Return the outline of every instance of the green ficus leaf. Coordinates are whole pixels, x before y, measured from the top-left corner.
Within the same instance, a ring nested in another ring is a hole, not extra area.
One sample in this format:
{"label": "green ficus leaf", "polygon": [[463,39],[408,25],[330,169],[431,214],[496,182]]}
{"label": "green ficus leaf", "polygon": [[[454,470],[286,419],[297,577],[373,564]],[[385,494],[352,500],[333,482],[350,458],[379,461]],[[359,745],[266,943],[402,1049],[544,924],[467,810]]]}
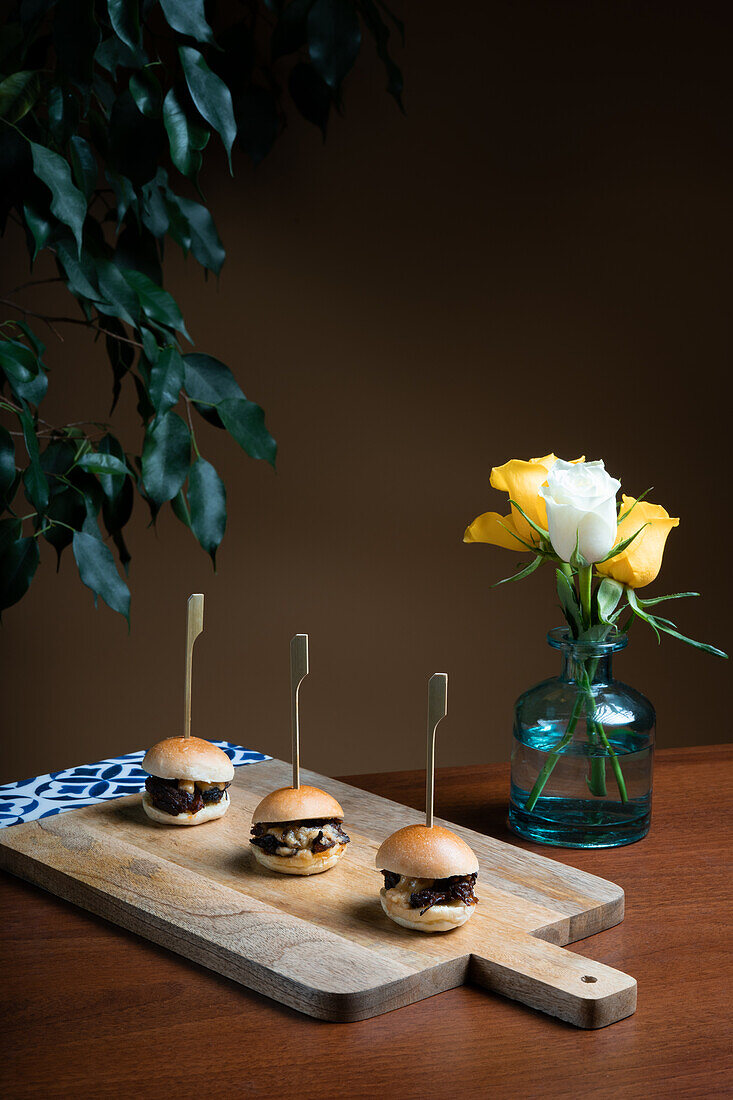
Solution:
{"label": "green ficus leaf", "polygon": [[34,262],[38,254],[47,244],[51,236],[54,224],[51,219],[41,212],[29,202],[23,204],[23,211],[26,223],[32,235],[35,245],[32,258]]}
{"label": "green ficus leaf", "polygon": [[301,61],[292,68],[288,81],[288,89],[297,109],[304,118],[320,129],[325,139],[328,120],[334,98],[332,91],[312,65]]}
{"label": "green ficus leaf", "polygon": [[55,549],[57,557],[57,572],[60,567],[61,556],[64,550],[72,541],[74,530],[80,530],[85,519],[86,513],[84,498],[75,488],[67,487],[52,495],[44,519],[43,537]]}
{"label": "green ficus leaf", "polygon": [[139,319],[140,311],[140,304],[138,296],[118,267],[110,261],[98,256],[95,260],[97,282],[105,300],[97,303],[97,308],[103,313],[112,315],[130,326],[136,327]]}
{"label": "green ficus leaf", "polygon": [[172,202],[186,221],[188,245],[198,263],[219,275],[226,255],[211,215],[206,207],[192,200],[169,193],[169,203]]}
{"label": "green ficus leaf", "polygon": [[0,83],[0,117],[9,123],[16,123],[22,119],[35,104],[40,96],[42,87],[39,73],[35,71],[20,71],[12,74]]}
{"label": "green ficus leaf", "polygon": [[31,141],[30,144],[35,175],[51,190],[51,210],[56,218],[71,229],[77,245],[77,253],[81,255],[82,243],[82,228],[86,214],[87,204],[84,196],[73,183],[69,166],[66,160],[49,149]]}
{"label": "green ficus leaf", "polygon": [[26,537],[11,543],[0,554],[0,613],[7,608],[12,606],[24,596],[29,587],[39,563],[39,551],[37,541],[34,537]]}
{"label": "green ficus leaf", "polygon": [[88,202],[95,188],[97,180],[97,162],[92,148],[84,138],[78,135],[73,135],[69,143],[69,152],[74,178],[77,186]]}
{"label": "green ficus leaf", "polygon": [[182,488],[171,501],[171,507],[175,516],[187,527],[191,529],[191,516],[188,502],[186,498],[185,492]]}
{"label": "green ficus leaf", "polygon": [[227,516],[226,507],[226,491],[214,467],[200,456],[192,465],[189,472],[188,496],[190,507],[190,520],[193,531],[202,548],[211,556],[215,568],[216,565],[216,551],[224,536]]}
{"label": "green ficus leaf", "polygon": [[148,390],[151,402],[156,412],[160,416],[165,414],[178,402],[184,378],[184,365],[183,360],[177,348],[173,346],[167,346],[160,351],[151,370]]}
{"label": "green ficus leaf", "polygon": [[107,0],[107,5],[110,22],[119,39],[135,52],[141,43],[139,12],[137,0]]}
{"label": "green ficus leaf", "polygon": [[190,458],[190,436],[188,427],[180,417],[172,412],[168,412],[147,429],[142,458],[142,477],[145,490],[152,501],[159,505],[175,497],[181,488],[187,476]]}
{"label": "green ficus leaf", "polygon": [[22,523],[20,519],[16,517],[8,517],[10,518],[0,519],[0,556],[4,553],[5,549],[13,543],[20,539],[22,531]]}
{"label": "green ficus leaf", "polygon": [[265,427],[264,412],[261,407],[245,398],[228,398],[218,404],[217,410],[226,429],[246,452],[250,457],[267,461],[274,469],[277,450],[277,444]]}
{"label": "green ficus leaf", "polygon": [[8,431],[0,424],[0,500],[4,495],[13,483],[16,475],[15,458],[15,449],[12,437]]}
{"label": "green ficus leaf", "polygon": [[208,142],[209,134],[204,127],[193,122],[188,116],[181,101],[181,98],[174,87],[167,92],[163,105],[163,119],[169,142],[171,159],[176,168],[189,179],[195,179],[201,166],[201,151]]}
{"label": "green ficus leaf", "polygon": [[193,401],[206,405],[216,406],[220,402],[229,398],[245,398],[243,393],[230,369],[215,357],[200,353],[189,353],[183,356],[184,366],[184,381],[186,392]]}
{"label": "green ficus leaf", "polygon": [[161,0],[161,7],[166,20],[171,28],[200,42],[214,42],[214,37],[211,28],[206,20],[204,6],[204,0]]}
{"label": "green ficus leaf", "polygon": [[111,552],[101,539],[86,531],[74,532],[72,541],[74,557],[76,561],[82,583],[91,589],[96,599],[100,596],[111,609],[123,615],[129,624],[130,594],[128,587],[119,575]]}
{"label": "green ficus leaf", "polygon": [[[99,453],[92,452],[86,454],[79,459],[77,465],[86,472],[96,475],[115,475],[128,476],[130,472],[125,462],[121,459],[109,453]],[[103,486],[107,495],[114,495],[115,487],[107,482],[107,487]]]}
{"label": "green ficus leaf", "polygon": [[307,35],[309,56],[315,67],[329,87],[336,89],[352,67],[359,52],[361,41],[361,32],[358,17],[353,5],[347,0],[315,0],[307,16]]}
{"label": "green ficus leaf", "polygon": [[44,513],[49,501],[49,488],[48,481],[41,465],[38,442],[33,421],[26,410],[18,414],[21,422],[25,444],[29,459],[29,464],[23,476],[23,481],[28,499],[35,509],[40,513]]}
{"label": "green ficus leaf", "polygon": [[179,46],[179,53],[188,88],[194,103],[200,114],[220,136],[228,157],[231,171],[231,149],[236,133],[236,125],[230,91],[221,79],[213,73],[198,50],[188,46]]}
{"label": "green ficus leaf", "polygon": [[125,268],[122,273],[125,279],[136,293],[144,314],[151,322],[180,332],[190,341],[180,310],[173,297],[142,273]]}
{"label": "green ficus leaf", "polygon": [[138,109],[145,118],[156,118],[160,116],[162,108],[162,93],[160,85],[156,77],[150,69],[144,69],[131,75],[129,83],[129,90]]}
{"label": "green ficus leaf", "polygon": [[47,377],[36,354],[23,344],[14,340],[0,340],[0,365],[15,396],[21,400],[28,401],[37,406],[46,394],[48,383]]}

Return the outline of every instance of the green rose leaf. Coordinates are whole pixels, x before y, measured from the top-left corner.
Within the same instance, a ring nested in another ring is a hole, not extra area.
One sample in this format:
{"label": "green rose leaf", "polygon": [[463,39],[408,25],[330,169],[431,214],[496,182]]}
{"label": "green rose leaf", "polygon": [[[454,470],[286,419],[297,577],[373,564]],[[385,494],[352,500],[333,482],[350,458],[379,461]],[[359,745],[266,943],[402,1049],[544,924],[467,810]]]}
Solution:
{"label": "green rose leaf", "polygon": [[236,125],[230,91],[221,79],[213,73],[198,50],[188,46],[180,46],[179,53],[188,88],[195,105],[201,115],[221,137],[231,167],[231,149],[236,133]]}
{"label": "green rose leaf", "polygon": [[13,483],[16,475],[15,458],[15,450],[12,437],[8,431],[0,424],[0,497],[1,499]]}
{"label": "green rose leaf", "polygon": [[184,365],[183,360],[177,348],[173,346],[167,346],[160,351],[151,370],[148,390],[152,404],[157,414],[161,416],[168,412],[178,401],[184,378]]}
{"label": "green rose leaf", "polygon": [[74,557],[76,561],[82,583],[92,590],[96,599],[100,596],[111,609],[123,615],[129,624],[130,594],[128,587],[118,574],[111,551],[100,539],[85,531],[74,532],[72,540]]}
{"label": "green rose leaf", "polygon": [[352,67],[358,54],[361,42],[361,32],[357,14],[349,0],[315,0],[307,18],[308,51],[313,64],[328,86],[336,90]]}
{"label": "green rose leaf", "polygon": [[58,220],[70,228],[76,241],[78,254],[81,255],[82,243],[82,228],[86,214],[87,204],[84,196],[73,183],[69,166],[66,160],[49,149],[30,141],[35,175],[51,190],[51,210]]}
{"label": "green rose leaf", "polygon": [[277,444],[265,427],[264,412],[261,407],[245,398],[228,398],[218,404],[217,410],[226,429],[251,458],[266,460],[274,469],[277,449]]}
{"label": "green rose leaf", "polygon": [[18,602],[27,592],[39,562],[39,551],[36,538],[28,537],[11,543],[0,554],[0,612]]}
{"label": "green rose leaf", "polygon": [[624,585],[606,576],[597,588],[596,599],[599,622],[611,625],[610,617],[615,610],[624,592]]}
{"label": "green rose leaf", "polygon": [[575,591],[570,581],[562,570],[556,569],[557,590],[561,607],[575,638],[582,632],[582,618]]}
{"label": "green rose leaf", "polygon": [[216,551],[224,536],[227,516],[226,507],[226,491],[214,467],[200,456],[190,468],[189,477],[188,495],[190,507],[190,523],[196,537],[203,549],[211,556],[215,568],[216,566]]}
{"label": "green rose leaf", "polygon": [[16,123],[26,115],[29,110],[34,106],[41,93],[41,82],[38,72],[32,71],[19,71],[9,76],[0,83],[0,117],[9,123]]}
{"label": "green rose leaf", "polygon": [[180,310],[173,297],[155,283],[143,273],[129,269],[124,269],[122,273],[125,279],[136,293],[144,314],[151,322],[179,331],[190,341]]}
{"label": "green rose leaf", "polygon": [[176,413],[168,412],[147,429],[142,458],[142,477],[145,490],[153,503],[159,505],[175,497],[181,488],[187,476],[190,458],[190,436],[188,427]]}
{"label": "green rose leaf", "polygon": [[206,20],[204,8],[204,0],[161,0],[161,7],[166,20],[171,28],[200,42],[214,42],[214,37],[211,28]]}

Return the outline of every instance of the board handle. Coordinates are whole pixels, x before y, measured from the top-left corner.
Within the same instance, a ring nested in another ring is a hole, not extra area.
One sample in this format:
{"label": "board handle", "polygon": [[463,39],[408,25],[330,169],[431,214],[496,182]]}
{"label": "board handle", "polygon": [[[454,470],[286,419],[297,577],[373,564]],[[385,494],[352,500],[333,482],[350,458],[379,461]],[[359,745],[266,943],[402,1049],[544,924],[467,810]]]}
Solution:
{"label": "board handle", "polygon": [[469,980],[582,1028],[600,1028],[629,1016],[636,1010],[637,981],[629,975],[560,947],[528,935],[501,940],[492,958],[473,953],[469,970]]}

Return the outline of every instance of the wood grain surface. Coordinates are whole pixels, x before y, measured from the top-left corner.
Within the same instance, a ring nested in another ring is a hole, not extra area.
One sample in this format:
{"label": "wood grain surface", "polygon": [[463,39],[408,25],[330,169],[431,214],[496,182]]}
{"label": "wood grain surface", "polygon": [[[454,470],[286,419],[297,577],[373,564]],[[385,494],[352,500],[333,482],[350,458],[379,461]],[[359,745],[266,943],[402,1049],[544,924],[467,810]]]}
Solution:
{"label": "wood grain surface", "polygon": [[362,1020],[471,981],[582,1027],[600,1028],[628,1016],[636,1007],[636,981],[625,974],[566,951],[559,946],[618,923],[623,917],[623,890],[605,880],[459,826],[453,826],[479,856],[479,904],[468,924],[448,934],[423,935],[397,926],[385,916],[377,899],[382,882],[373,859],[384,837],[420,818],[413,809],[311,772],[302,773],[307,784],[326,787],[342,804],[351,841],[345,857],[329,872],[307,878],[277,875],[253,860],[248,843],[252,812],[265,794],[290,783],[290,764],[272,760],[238,769],[230,791],[231,807],[224,817],[199,828],[165,827],[149,821],[136,795],[13,827],[0,833],[0,865],[23,878],[213,970],[312,1016],[339,1022]]}
{"label": "wood grain surface", "polygon": [[[462,1097],[716,1097],[730,1095],[733,1066],[729,1007],[733,748],[660,751],[657,758],[654,816],[650,835],[638,845],[603,852],[555,851],[550,856],[619,883],[627,893],[624,922],[574,948],[637,977],[642,994],[636,1014],[601,1031],[585,1031],[467,985],[364,1022],[335,1026],[303,1016],[10,876],[1,875],[0,905],[3,990],[0,1009],[4,1056],[0,1063],[0,1082],[12,1097],[160,1095],[221,1088],[235,1096],[330,1100],[342,1096],[369,1098],[390,1090],[410,1099],[458,1093]],[[508,767],[441,769],[435,810],[443,817],[546,855],[548,851],[518,841],[505,831]],[[347,777],[347,781],[420,808],[424,794],[424,772]]]}

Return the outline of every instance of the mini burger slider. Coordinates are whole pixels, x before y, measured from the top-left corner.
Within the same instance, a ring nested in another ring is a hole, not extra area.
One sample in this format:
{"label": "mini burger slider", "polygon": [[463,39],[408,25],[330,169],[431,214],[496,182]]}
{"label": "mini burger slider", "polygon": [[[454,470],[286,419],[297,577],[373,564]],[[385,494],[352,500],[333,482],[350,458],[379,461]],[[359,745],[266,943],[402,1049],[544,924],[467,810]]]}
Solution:
{"label": "mini burger slider", "polygon": [[253,812],[250,844],[255,859],[270,870],[293,875],[310,875],[325,871],[335,865],[343,855],[350,840],[342,828],[344,814],[341,805],[325,791],[311,786],[279,788],[262,800]]}
{"label": "mini burger slider", "polygon": [[195,825],[223,816],[227,811],[230,801],[227,790],[234,776],[234,768],[227,754],[209,741],[195,737],[175,736],[162,740],[149,749],[142,762],[142,769],[149,773],[142,799],[143,808],[149,817],[160,823],[178,825]]}
{"label": "mini burger slider", "polygon": [[474,893],[478,870],[478,861],[472,849],[454,833],[440,826],[412,825],[399,830],[387,838],[377,852],[376,866],[384,876],[384,886],[380,892],[381,905],[387,916],[400,925],[423,932],[437,932],[451,930],[463,924],[471,917],[478,900]]}

